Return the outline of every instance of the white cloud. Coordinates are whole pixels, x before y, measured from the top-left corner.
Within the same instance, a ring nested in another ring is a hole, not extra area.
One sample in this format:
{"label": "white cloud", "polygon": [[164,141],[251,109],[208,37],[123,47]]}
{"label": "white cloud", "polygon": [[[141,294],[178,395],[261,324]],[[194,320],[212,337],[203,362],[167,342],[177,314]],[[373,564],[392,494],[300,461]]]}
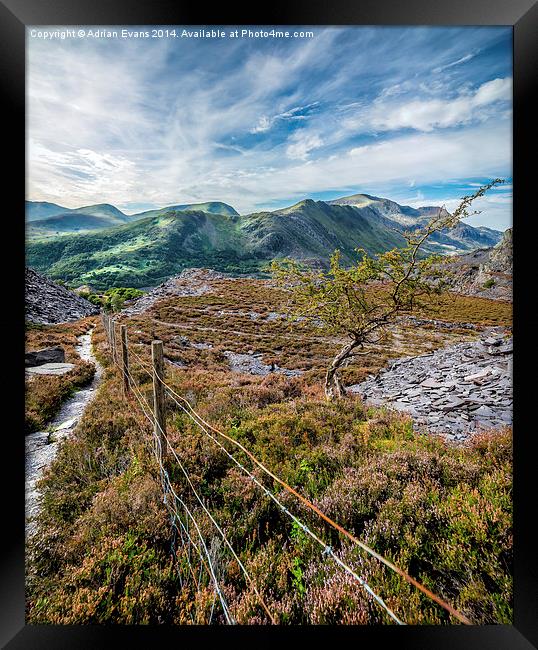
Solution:
{"label": "white cloud", "polygon": [[498,78],[481,85],[472,99],[472,103],[473,107],[478,106],[484,106],[494,102],[503,100],[508,101],[512,99],[512,78],[506,78],[502,79]]}
{"label": "white cloud", "polygon": [[317,134],[306,135],[301,131],[295,133],[293,137],[290,139],[292,143],[286,148],[286,155],[292,159],[307,160],[310,152],[315,149],[319,148],[323,145],[323,141]]}
{"label": "white cloud", "polygon": [[257,125],[250,130],[251,133],[260,133],[268,131],[271,128],[272,122],[267,116],[261,116],[259,120]]}
{"label": "white cloud", "polygon": [[497,177],[507,173],[506,167],[511,157],[509,124],[494,130],[482,126],[460,132],[452,132],[441,135],[429,133],[401,136],[392,140],[354,148],[340,154],[303,161],[299,158],[284,166],[262,165],[267,159],[246,160],[250,167],[243,167],[240,174],[235,166],[220,169],[218,174],[209,174],[203,178],[190,176],[191,184],[184,183],[184,191],[207,196],[218,196],[223,200],[230,202],[241,212],[253,211],[256,205],[267,205],[268,199],[277,200],[292,197],[303,198],[314,192],[336,190],[352,187],[375,193],[372,189],[379,185],[404,184],[408,182],[410,173],[423,184],[469,177]]}
{"label": "white cloud", "polygon": [[445,128],[467,124],[474,120],[480,121],[487,117],[487,113],[482,110],[498,101],[511,100],[512,94],[512,78],[507,78],[490,80],[483,84],[473,93],[463,93],[452,99],[439,98],[424,100],[419,99],[403,103],[394,104],[386,103],[383,98],[372,105],[369,109],[355,117],[350,118],[344,126],[349,129],[365,130],[369,128],[379,131],[390,131],[408,128],[427,132],[439,128]]}
{"label": "white cloud", "polygon": [[[115,156],[111,154],[104,154],[88,149],[79,149],[68,152],[55,151],[30,139],[28,151],[32,164],[29,171],[28,181],[33,189],[31,197],[44,200],[55,200],[68,207],[77,207],[84,203],[109,202],[110,188],[114,188],[112,194],[116,197],[133,195],[137,190],[137,175],[136,165],[130,160],[122,156]],[[92,197],[103,197],[97,201]]]}

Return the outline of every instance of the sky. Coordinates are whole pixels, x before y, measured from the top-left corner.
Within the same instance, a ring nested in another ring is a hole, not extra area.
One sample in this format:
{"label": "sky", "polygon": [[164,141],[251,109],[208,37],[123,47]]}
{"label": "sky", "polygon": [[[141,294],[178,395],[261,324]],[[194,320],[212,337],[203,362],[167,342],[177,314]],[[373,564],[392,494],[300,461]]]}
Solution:
{"label": "sky", "polygon": [[[27,32],[27,198],[72,207],[109,202],[129,214],[173,204],[224,200],[242,214],[287,206],[305,198],[327,200],[356,193],[378,195],[409,206],[438,205],[454,208],[462,197],[494,177],[508,180],[475,204],[481,212],[466,219],[469,223],[504,230],[512,224],[512,30],[508,27],[350,27],[300,28],[314,33],[311,38],[231,38],[232,27],[223,27],[225,38],[51,37],[38,37],[30,26]],[[66,29],[40,26],[40,32]],[[120,32],[122,27],[99,28]],[[127,29],[146,31],[148,26]]]}

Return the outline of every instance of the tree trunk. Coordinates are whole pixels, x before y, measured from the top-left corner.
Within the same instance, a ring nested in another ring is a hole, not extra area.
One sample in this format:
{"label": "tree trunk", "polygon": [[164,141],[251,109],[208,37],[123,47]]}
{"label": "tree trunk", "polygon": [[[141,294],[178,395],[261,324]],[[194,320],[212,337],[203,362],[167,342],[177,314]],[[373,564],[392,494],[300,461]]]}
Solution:
{"label": "tree trunk", "polygon": [[354,349],[360,345],[360,341],[354,340],[350,343],[346,344],[333,360],[327,371],[325,379],[325,392],[326,398],[330,400],[342,398],[346,395],[346,390],[340,379],[339,370],[345,361],[351,356]]}

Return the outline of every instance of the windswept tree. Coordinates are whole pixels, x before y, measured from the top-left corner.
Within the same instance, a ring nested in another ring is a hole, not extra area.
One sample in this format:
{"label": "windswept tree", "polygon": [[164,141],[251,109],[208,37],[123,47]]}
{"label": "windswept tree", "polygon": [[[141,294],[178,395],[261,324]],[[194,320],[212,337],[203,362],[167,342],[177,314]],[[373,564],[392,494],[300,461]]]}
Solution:
{"label": "windswept tree", "polygon": [[330,265],[328,271],[305,268],[293,260],[275,260],[272,264],[273,275],[278,282],[291,290],[291,316],[319,323],[322,328],[335,335],[345,337],[347,341],[328,367],[325,378],[325,392],[328,399],[343,397],[346,392],[340,377],[340,370],[355,357],[366,353],[361,351],[365,344],[376,344],[388,339],[387,326],[395,322],[398,316],[411,312],[426,305],[425,299],[445,291],[447,272],[440,269],[441,255],[426,255],[423,248],[434,233],[453,228],[464,218],[480,211],[470,210],[472,202],[494,186],[505,181],[496,179],[476,190],[474,194],[464,197],[452,214],[443,208],[422,227],[400,231],[406,245],[377,255],[370,255],[363,249],[356,249],[357,261],[351,266],[343,267],[340,251],[336,250],[330,258]]}

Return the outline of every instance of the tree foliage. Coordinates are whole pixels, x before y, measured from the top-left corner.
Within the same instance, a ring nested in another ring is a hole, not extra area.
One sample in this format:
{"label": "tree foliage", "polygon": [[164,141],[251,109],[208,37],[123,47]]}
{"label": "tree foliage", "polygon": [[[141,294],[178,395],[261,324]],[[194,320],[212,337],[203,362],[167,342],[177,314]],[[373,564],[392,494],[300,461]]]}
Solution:
{"label": "tree foliage", "polygon": [[340,250],[335,250],[331,257],[328,270],[306,268],[295,260],[275,260],[272,265],[273,275],[278,282],[292,290],[292,317],[316,321],[331,333],[349,339],[327,369],[325,391],[328,398],[344,396],[345,390],[339,376],[339,369],[358,355],[365,344],[382,342],[388,335],[387,327],[401,314],[411,312],[424,305],[424,298],[443,292],[446,288],[446,271],[440,270],[441,255],[425,255],[423,247],[434,233],[453,228],[464,218],[479,212],[471,209],[471,204],[494,186],[505,181],[495,178],[471,195],[463,197],[454,212],[449,213],[444,207],[422,227],[400,231],[406,242],[405,246],[372,256],[363,249],[357,249],[357,262],[347,268],[342,265]]}

